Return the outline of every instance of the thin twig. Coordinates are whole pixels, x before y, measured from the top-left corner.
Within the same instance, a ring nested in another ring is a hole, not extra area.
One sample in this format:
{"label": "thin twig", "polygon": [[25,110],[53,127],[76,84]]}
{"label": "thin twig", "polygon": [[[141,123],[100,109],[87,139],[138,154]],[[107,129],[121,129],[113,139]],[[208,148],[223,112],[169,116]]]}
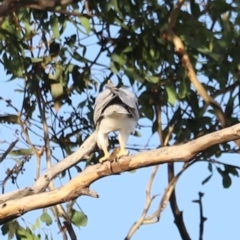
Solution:
{"label": "thin twig", "polygon": [[11,151],[15,146],[16,144],[19,140],[19,138],[18,138],[13,142],[11,143],[7,149],[2,155],[0,158],[0,163],[4,160]]}
{"label": "thin twig", "polygon": [[154,223],[159,221],[161,212],[166,208],[167,204],[169,201],[175,188],[175,186],[179,178],[183,172],[195,162],[193,162],[185,164],[178,174],[174,177],[172,179],[169,183],[160,202],[158,209],[151,215],[147,218],[145,220],[145,224],[147,224]]}
{"label": "thin twig", "polygon": [[[156,221],[150,221],[153,219],[146,216],[150,208],[153,201],[156,197],[157,195],[151,197],[151,193],[152,185],[156,175],[159,168],[159,165],[153,168],[152,172],[147,185],[146,190],[146,199],[144,208],[142,214],[137,221],[133,224],[124,240],[130,240],[134,234],[141,225],[156,222]],[[164,140],[164,138],[162,129],[161,112],[161,108],[158,104],[154,106],[154,107],[156,115],[157,126],[157,130],[159,137],[160,142],[162,146],[167,146],[168,143],[171,135],[173,131],[173,127],[169,127],[169,131],[167,135]],[[157,221],[159,220],[160,211],[159,214],[157,218]]]}
{"label": "thin twig", "polygon": [[193,200],[193,202],[199,204],[200,218],[199,234],[199,240],[203,240],[204,226],[204,222],[208,219],[204,217],[203,214],[203,209],[202,198],[204,195],[205,194],[201,192],[197,193],[199,194],[199,199],[195,200]]}
{"label": "thin twig", "polygon": [[[48,169],[51,169],[52,167],[51,156],[51,150],[50,143],[48,126],[47,121],[45,114],[46,110],[46,105],[44,99],[41,94],[41,90],[39,88],[37,91],[37,98],[38,106],[40,114],[42,120],[44,135],[45,154],[46,154],[47,165]],[[69,218],[61,204],[59,204],[55,207],[57,207],[58,211],[55,211],[54,207],[52,207],[52,211],[54,216],[55,216],[55,219],[59,218],[59,214],[61,214],[67,222],[71,225],[71,222]],[[71,229],[71,232],[69,232],[69,236],[70,234],[72,240],[76,240],[77,238],[75,233],[73,230],[73,228],[67,228],[67,230]],[[50,191],[53,191],[55,189],[53,181],[50,181],[48,187]],[[61,231],[62,227],[61,226],[60,230],[63,235],[63,238],[65,238],[66,233],[63,231]],[[40,157],[38,160],[40,161]]]}
{"label": "thin twig", "polygon": [[156,166],[154,167],[148,182],[146,189],[146,200],[144,208],[142,214],[138,220],[132,226],[127,234],[127,235],[125,238],[125,240],[130,240],[134,234],[143,223],[145,219],[152,202],[154,198],[155,197],[151,197],[151,192],[152,184],[153,182],[159,167],[160,166]]}

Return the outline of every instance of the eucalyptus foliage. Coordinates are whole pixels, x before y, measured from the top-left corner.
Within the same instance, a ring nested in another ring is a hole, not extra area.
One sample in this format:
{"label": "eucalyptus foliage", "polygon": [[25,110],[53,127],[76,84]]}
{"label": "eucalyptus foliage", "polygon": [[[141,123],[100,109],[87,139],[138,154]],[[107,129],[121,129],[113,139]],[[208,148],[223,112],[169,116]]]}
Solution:
{"label": "eucalyptus foliage", "polygon": [[[1,106],[5,105],[9,111],[0,115],[1,126],[11,125],[20,132],[18,136],[24,144],[16,142],[7,156],[15,160],[16,164],[6,172],[5,176],[1,175],[3,193],[8,180],[16,185],[20,173],[31,171],[28,167],[28,163],[34,156],[36,149],[40,149],[44,139],[42,120],[47,119],[53,163],[61,159],[54,154],[61,149],[62,158],[72,153],[94,130],[93,117],[94,100],[98,92],[102,90],[108,79],[113,79],[118,86],[123,85],[131,86],[139,98],[139,105],[141,113],[140,127],[145,118],[152,124],[148,130],[154,134],[158,133],[157,113],[161,110],[163,137],[167,135],[169,128],[174,126],[169,145],[180,144],[217,130],[223,127],[212,107],[206,104],[190,81],[183,62],[174,45],[167,37],[169,18],[175,4],[173,1],[139,0],[115,0],[101,1],[94,0],[46,10],[38,10],[30,7],[21,8],[5,17],[0,28],[0,60],[7,77],[1,77],[1,81],[15,81],[15,94],[21,97],[22,102],[16,104],[7,93],[0,97]],[[190,0],[182,6],[173,29],[175,33],[183,42],[199,80],[209,95],[219,103],[225,115],[227,126],[237,123],[239,118],[240,34],[240,24],[239,7],[236,2],[227,2],[223,0],[209,1],[198,1]],[[235,151],[235,145],[225,143],[213,147],[199,154],[195,160],[208,161],[207,177],[202,183],[206,183],[211,177],[215,168],[222,177],[223,188],[231,187],[232,176],[238,176],[238,171],[235,167],[225,164],[212,164],[213,160],[219,159],[223,153]],[[48,225],[53,224],[52,217],[46,208],[31,229],[21,226],[17,219],[2,225],[2,233],[11,239],[14,235],[19,239],[40,239],[40,235],[35,235],[35,229],[40,226],[40,221]],[[87,218],[83,212],[71,208],[70,213],[72,223],[78,226],[86,226]],[[96,163],[99,155],[97,151],[86,160],[86,165]],[[70,170],[62,173],[61,178],[68,179],[71,175]],[[111,139],[111,148],[118,142],[113,135]],[[76,171],[81,171],[80,166],[75,166]],[[3,150],[0,159],[6,157]],[[162,146],[162,141],[154,147]],[[138,151],[139,147],[135,146],[133,150]],[[51,237],[46,234],[45,240]],[[135,135],[141,134],[141,129]]]}

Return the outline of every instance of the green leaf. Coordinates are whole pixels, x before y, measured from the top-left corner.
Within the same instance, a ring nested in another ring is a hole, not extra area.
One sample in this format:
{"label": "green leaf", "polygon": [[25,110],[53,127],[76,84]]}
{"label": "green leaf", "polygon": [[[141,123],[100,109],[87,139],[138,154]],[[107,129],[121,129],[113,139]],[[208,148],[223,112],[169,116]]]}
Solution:
{"label": "green leaf", "polygon": [[146,117],[151,120],[153,120],[154,116],[154,111],[152,106],[146,107],[148,106],[144,105],[140,108],[140,112],[142,112],[145,116]]}
{"label": "green leaf", "polygon": [[75,34],[74,34],[69,37],[65,38],[65,40],[64,44],[66,44],[70,47],[72,47],[70,48],[74,47],[77,39],[77,35]]}
{"label": "green leaf", "polygon": [[0,116],[0,122],[4,123],[13,124],[19,124],[19,117],[17,115],[11,114],[7,114],[3,116]]}
{"label": "green leaf", "polygon": [[225,166],[225,170],[228,174],[232,174],[234,176],[240,177],[239,176],[237,169],[233,166],[227,164],[223,165]]}
{"label": "green leaf", "polygon": [[125,48],[122,52],[123,53],[125,53],[132,52],[133,48],[132,46],[129,46]]}
{"label": "green leaf", "polygon": [[154,76],[145,76],[145,79],[150,82],[154,83],[158,83],[160,79],[158,78],[160,77]]}
{"label": "green leaf", "polygon": [[56,39],[60,39],[59,27],[59,23],[58,18],[57,16],[53,16],[51,20],[50,21],[51,28],[54,36]]}
{"label": "green leaf", "polygon": [[10,224],[6,223],[4,224],[3,224],[1,228],[2,234],[2,235],[6,235],[9,231],[9,225]]}
{"label": "green leaf", "polygon": [[9,153],[9,155],[13,156],[17,156],[32,155],[34,152],[35,151],[31,148],[27,149],[22,149],[14,150]]}
{"label": "green leaf", "polygon": [[116,74],[119,70],[118,69],[118,68],[114,62],[112,61],[111,60],[110,67],[111,71]]}
{"label": "green leaf", "polygon": [[118,1],[116,0],[110,0],[107,5],[108,5],[109,9],[113,7],[116,12],[120,14],[121,12],[118,6]]}
{"label": "green leaf", "polygon": [[209,163],[208,165],[208,169],[211,173],[213,169],[212,168],[212,163]]}
{"label": "green leaf", "polygon": [[60,98],[63,94],[64,93],[64,89],[61,83],[55,83],[51,84],[51,92],[54,103],[54,107],[57,113],[59,111],[62,105],[62,102]]}
{"label": "green leaf", "polygon": [[31,230],[27,227],[26,229],[22,228],[18,228],[17,231],[16,235],[17,239],[36,240],[40,240],[39,236],[34,235]]}
{"label": "green leaf", "polygon": [[16,232],[16,229],[20,227],[17,221],[11,221],[7,223],[8,225],[8,239],[13,239],[14,236]]}
{"label": "green leaf", "polygon": [[49,49],[50,54],[53,56],[57,56],[59,54],[60,48],[60,44],[58,42],[54,41],[52,42],[51,43]]}
{"label": "green leaf", "polygon": [[200,53],[201,53],[210,57],[215,61],[219,61],[221,59],[221,55],[217,53],[211,52],[209,48],[206,46],[202,44],[204,43],[199,41],[194,38],[190,37],[186,35],[181,35],[181,39],[182,37],[186,43],[190,45],[193,49],[195,49]]}
{"label": "green leaf", "polygon": [[197,18],[201,15],[201,11],[198,3],[195,2],[195,0],[191,0],[190,3],[190,7],[192,14],[195,18]]}
{"label": "green leaf", "polygon": [[54,80],[56,81],[52,81],[54,85],[56,83],[62,82],[62,74],[63,70],[62,67],[63,69],[62,65],[56,65],[56,68],[55,66],[54,71],[49,72],[48,77],[50,78],[48,79]]}
{"label": "green leaf", "polygon": [[20,159],[14,158],[13,161],[17,163],[15,164],[21,164],[22,162],[22,160]]}
{"label": "green leaf", "polygon": [[181,99],[185,98],[188,94],[189,83],[188,83],[189,81],[185,79],[182,79],[181,83],[180,81],[179,94],[179,99]]}
{"label": "green leaf", "polygon": [[41,57],[42,58],[31,58],[31,62],[34,63],[44,62],[42,61],[45,60]]}
{"label": "green leaf", "polygon": [[115,53],[113,53],[111,57],[112,61],[117,63],[121,66],[124,65],[125,62],[124,55],[120,55]]}
{"label": "green leaf", "polygon": [[44,213],[40,216],[40,220],[45,223],[46,223],[47,227],[48,226],[52,224],[52,220],[49,214],[45,211],[46,212],[42,212]]}
{"label": "green leaf", "polygon": [[223,179],[223,187],[225,188],[229,188],[230,187],[232,182],[231,177],[227,174],[223,177],[222,181]]}
{"label": "green leaf", "polygon": [[34,231],[40,227],[40,220],[41,219],[37,218],[33,226],[32,227],[33,232]]}
{"label": "green leaf", "polygon": [[173,106],[174,106],[177,99],[177,98],[175,90],[174,91],[171,87],[167,86],[166,89],[168,98],[168,102]]}
{"label": "green leaf", "polygon": [[78,173],[82,172],[82,171],[81,167],[77,166],[78,165],[73,166],[75,167]]}
{"label": "green leaf", "polygon": [[79,17],[80,22],[85,29],[87,34],[89,34],[91,30],[90,22],[88,18],[83,16]]}
{"label": "green leaf", "polygon": [[135,130],[134,134],[133,135],[137,137],[141,137],[142,136],[140,132]]}
{"label": "green leaf", "polygon": [[87,224],[87,220],[88,222],[87,216],[82,212],[77,211],[74,209],[72,209],[70,218],[71,218],[72,223],[77,226],[86,226]]}
{"label": "green leaf", "polygon": [[16,29],[14,28],[14,24],[11,24],[9,20],[9,18],[6,18],[1,25],[1,30],[4,30],[14,35],[16,34]]}
{"label": "green leaf", "polygon": [[72,57],[78,61],[85,63],[89,62],[88,59],[87,59],[83,57],[77,52],[75,51],[72,56]]}
{"label": "green leaf", "polygon": [[150,49],[150,54],[153,59],[155,55],[155,53],[154,49]]}
{"label": "green leaf", "polygon": [[217,168],[218,173],[222,176],[222,183],[224,188],[229,188],[231,185],[232,181],[228,173],[228,171],[227,173],[224,169],[224,171],[218,167]]}
{"label": "green leaf", "polygon": [[209,181],[213,175],[214,174],[210,174],[209,176],[202,181],[202,185],[203,185]]}

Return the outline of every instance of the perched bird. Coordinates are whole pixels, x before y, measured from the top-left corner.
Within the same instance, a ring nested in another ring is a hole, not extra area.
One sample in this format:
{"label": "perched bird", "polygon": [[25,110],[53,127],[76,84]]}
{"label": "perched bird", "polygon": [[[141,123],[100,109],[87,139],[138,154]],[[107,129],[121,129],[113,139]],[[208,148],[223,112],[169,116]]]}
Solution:
{"label": "perched bird", "polygon": [[130,134],[135,132],[135,128],[137,124],[139,118],[139,114],[137,100],[136,96],[130,91],[124,88],[118,88],[109,80],[107,84],[106,89],[98,95],[95,101],[94,116],[94,122],[96,126],[97,132],[97,144],[99,148],[103,150],[104,156],[98,160],[102,162],[110,158],[110,154],[107,148],[109,144],[108,137],[108,133],[112,132],[119,131],[118,139],[119,141],[120,149],[117,154],[118,158],[129,154],[125,147]]}

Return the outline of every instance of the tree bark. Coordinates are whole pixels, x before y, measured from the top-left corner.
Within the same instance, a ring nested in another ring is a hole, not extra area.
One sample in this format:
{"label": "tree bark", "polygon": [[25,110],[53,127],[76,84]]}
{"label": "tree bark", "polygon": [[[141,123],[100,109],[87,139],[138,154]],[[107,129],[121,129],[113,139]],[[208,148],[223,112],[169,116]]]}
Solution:
{"label": "tree bark", "polygon": [[[75,164],[96,145],[96,132],[93,133],[76,152],[64,159],[41,176],[31,188],[20,189],[13,194],[9,193],[5,194],[0,197],[0,224],[2,224],[9,220],[20,216],[30,211],[41,208],[47,207],[72,200],[82,195],[86,195],[94,197],[98,197],[97,193],[88,189],[88,188],[93,182],[105,177],[140,168],[172,162],[186,162],[191,160],[200,152],[214,145],[235,140],[240,138],[240,124],[235,125],[206,135],[182,145],[166,147],[154,150],[151,150],[139,153],[119,159],[118,162],[112,162],[109,168],[109,162],[94,165],[88,167],[65,185],[49,192],[38,192],[44,190],[50,181],[59,173],[59,169],[62,171],[73,165],[73,161],[69,161],[74,154]],[[44,183],[44,187],[39,188],[39,184],[43,187],[42,183]],[[27,195],[22,194],[25,191]],[[60,168],[58,164],[63,167]]]}

